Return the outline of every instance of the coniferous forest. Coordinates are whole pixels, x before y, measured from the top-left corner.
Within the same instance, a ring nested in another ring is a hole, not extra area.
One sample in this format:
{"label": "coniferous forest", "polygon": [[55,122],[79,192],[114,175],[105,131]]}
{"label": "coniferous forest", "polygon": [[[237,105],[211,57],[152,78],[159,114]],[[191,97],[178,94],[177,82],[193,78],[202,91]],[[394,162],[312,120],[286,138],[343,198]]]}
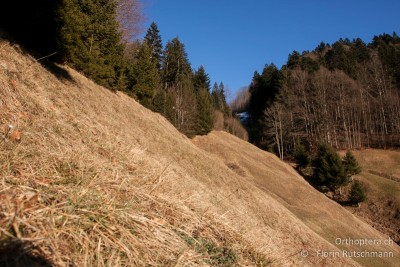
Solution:
{"label": "coniferous forest", "polygon": [[224,84],[214,85],[212,91],[209,77],[204,67],[200,66],[194,70],[191,65],[184,44],[177,38],[168,41],[164,47],[157,24],[152,23],[143,40],[138,40],[138,29],[142,19],[139,0],[48,0],[30,1],[20,0],[3,3],[0,18],[0,26],[9,38],[20,44],[36,58],[46,65],[56,62],[69,65],[97,83],[115,91],[124,91],[148,108],[163,115],[179,130],[189,136],[206,134],[212,130],[217,120],[223,115],[222,128],[229,129],[234,133],[234,129],[229,126],[230,112],[225,97]]}
{"label": "coniferous forest", "polygon": [[379,148],[398,148],[400,144],[400,40],[396,33],[391,34],[383,34],[373,37],[372,43],[366,44],[360,39],[341,39],[331,45],[321,42],[313,51],[293,52],[288,57],[287,63],[279,69],[273,64],[267,64],[261,73],[255,72],[248,91],[241,94],[235,103],[241,103],[232,108],[236,112],[247,112],[249,117],[246,122],[251,142],[265,149],[272,150],[282,158],[293,153],[297,145],[305,146],[307,150],[316,151],[318,144],[327,143],[338,149]]}

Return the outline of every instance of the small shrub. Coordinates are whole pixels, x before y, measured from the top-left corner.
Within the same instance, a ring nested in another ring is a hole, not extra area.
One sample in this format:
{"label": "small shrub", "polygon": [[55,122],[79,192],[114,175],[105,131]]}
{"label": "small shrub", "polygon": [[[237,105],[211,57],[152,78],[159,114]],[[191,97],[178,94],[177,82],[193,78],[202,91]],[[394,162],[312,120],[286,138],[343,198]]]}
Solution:
{"label": "small shrub", "polygon": [[302,144],[299,144],[295,146],[294,151],[294,158],[297,165],[297,169],[300,170],[301,168],[305,168],[309,165],[310,161],[308,153],[305,148]]}
{"label": "small shrub", "polygon": [[356,159],[352,153],[350,152],[352,151],[348,151],[343,159],[343,163],[345,171],[347,176],[350,177],[353,175],[359,174],[361,172],[361,168],[358,163]]}
{"label": "small shrub", "polygon": [[209,259],[206,262],[212,266],[218,266],[225,267],[237,266],[237,256],[233,250],[224,246],[222,247],[219,246],[212,241],[204,238],[200,238],[196,239],[182,231],[178,230],[175,230],[178,236],[180,236],[189,246],[193,247],[197,252],[208,255]]}
{"label": "small shrub", "polygon": [[348,184],[349,180],[346,174],[344,167],[340,158],[334,149],[334,148],[327,144],[319,145],[316,157],[313,162],[314,172],[314,178],[316,183],[320,185],[324,185],[328,186],[331,190],[335,190],[339,187],[344,186]]}
{"label": "small shrub", "polygon": [[357,180],[354,180],[353,184],[352,184],[349,197],[351,201],[357,202],[357,203],[365,201],[367,198],[365,187],[362,184],[362,183]]}

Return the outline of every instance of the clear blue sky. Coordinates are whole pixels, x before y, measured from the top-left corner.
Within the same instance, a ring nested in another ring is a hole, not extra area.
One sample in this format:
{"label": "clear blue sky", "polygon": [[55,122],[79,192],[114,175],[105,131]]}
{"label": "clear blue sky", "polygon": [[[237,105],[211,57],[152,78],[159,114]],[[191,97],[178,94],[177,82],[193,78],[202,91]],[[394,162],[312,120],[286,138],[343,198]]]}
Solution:
{"label": "clear blue sky", "polygon": [[400,0],[338,0],[334,1],[322,0],[190,0],[143,0],[146,19],[145,28],[146,30],[153,20],[158,26],[164,44],[176,36],[184,43],[193,69],[203,65],[213,83],[222,81],[232,94],[243,86],[248,86],[255,70],[262,71],[265,64],[273,63],[279,67],[287,61],[288,54],[294,51],[313,50],[321,41],[332,44],[341,37],[352,39],[358,37],[369,43],[374,35],[396,32],[400,35]]}

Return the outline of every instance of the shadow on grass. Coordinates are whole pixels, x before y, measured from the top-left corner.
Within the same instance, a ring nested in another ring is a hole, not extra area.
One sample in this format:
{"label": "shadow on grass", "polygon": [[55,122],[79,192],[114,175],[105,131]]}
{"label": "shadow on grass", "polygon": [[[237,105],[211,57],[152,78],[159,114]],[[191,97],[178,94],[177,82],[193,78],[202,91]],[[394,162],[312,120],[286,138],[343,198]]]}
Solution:
{"label": "shadow on grass", "polygon": [[335,201],[342,206],[349,207],[357,207],[359,206],[358,202],[352,201]]}
{"label": "shadow on grass", "polygon": [[313,176],[310,174],[306,174],[308,173],[302,172],[304,171],[298,168],[294,168],[295,171],[301,176],[312,186],[319,191],[323,192],[322,191],[321,189],[320,191],[320,185],[316,184],[314,178],[313,180]]}
{"label": "shadow on grass", "polygon": [[62,81],[67,81],[75,83],[75,81],[68,71],[63,68],[62,68],[55,63],[51,61],[46,59],[47,60],[39,61],[38,61],[43,67],[51,73],[58,79]]}
{"label": "shadow on grass", "polygon": [[10,241],[0,241],[0,266],[9,267],[26,267],[30,266],[41,267],[50,267],[54,265],[42,255],[40,255],[38,248],[31,243],[18,240],[14,240]]}
{"label": "shadow on grass", "polygon": [[68,71],[59,66],[55,63],[58,55],[57,52],[52,53],[48,55],[41,55],[34,51],[30,50],[26,48],[22,45],[15,41],[13,37],[0,28],[0,40],[4,40],[8,42],[18,50],[23,53],[32,56],[35,60],[58,79],[64,81],[75,82],[73,78]]}

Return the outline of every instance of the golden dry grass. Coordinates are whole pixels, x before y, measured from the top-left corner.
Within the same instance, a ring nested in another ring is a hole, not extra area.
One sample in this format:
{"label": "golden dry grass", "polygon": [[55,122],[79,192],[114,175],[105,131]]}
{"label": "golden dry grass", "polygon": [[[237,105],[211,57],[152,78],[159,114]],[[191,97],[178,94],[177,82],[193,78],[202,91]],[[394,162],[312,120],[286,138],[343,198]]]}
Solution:
{"label": "golden dry grass", "polygon": [[396,151],[373,149],[367,149],[363,150],[357,150],[352,152],[358,160],[363,169],[364,172],[368,172],[385,178],[400,182],[400,151]]}
{"label": "golden dry grass", "polygon": [[[368,199],[363,203],[359,209],[348,208],[353,212],[365,220],[375,228],[391,236],[392,239],[400,244],[400,155],[400,151],[383,150],[376,149],[354,150],[352,152],[362,168],[362,172],[354,178],[361,181],[366,186]],[[340,154],[343,156],[345,153],[343,150]]]}
{"label": "golden dry grass", "polygon": [[[164,118],[144,108],[132,99],[121,93],[113,93],[95,84],[67,66],[58,66],[70,75],[71,79],[58,79],[33,59],[5,41],[0,41],[0,133],[5,134],[10,124],[21,133],[21,141],[13,141],[6,136],[0,140],[0,262],[4,265],[13,261],[6,256],[11,252],[23,251],[30,257],[21,257],[21,262],[48,264],[58,266],[315,266],[396,266],[396,259],[319,258],[314,253],[318,250],[339,250],[334,244],[334,238],[347,236],[383,239],[384,236],[314,190],[289,167],[270,154],[226,133],[215,132],[206,137],[196,138],[193,142],[180,133]],[[366,250],[393,251],[398,258],[399,248],[395,246],[367,247]],[[298,253],[305,248],[312,254],[304,258]]]}
{"label": "golden dry grass", "polygon": [[[382,238],[382,235],[345,210],[339,205],[315,190],[287,164],[280,161],[273,155],[248,144],[223,132],[214,132],[205,137],[196,137],[194,141],[198,146],[214,154],[223,160],[227,166],[247,180],[252,182],[255,186],[280,203],[273,206],[276,208],[281,205],[291,214],[298,219],[308,228],[328,242],[335,246],[335,238],[346,236],[354,238],[368,238],[377,239]],[[396,266],[396,262],[391,259],[387,261],[378,259],[364,258],[357,259],[357,261],[363,265],[368,266]],[[368,249],[380,251],[388,249],[394,251],[398,260],[399,252],[399,247],[395,245],[390,248],[383,246],[374,248],[370,247]],[[300,237],[296,237],[296,231],[291,231],[294,240],[301,239],[303,230],[299,233]],[[317,250],[319,245],[309,248],[310,252]],[[349,247],[338,247],[341,249],[349,249]],[[353,246],[351,249],[360,249]],[[281,230],[285,229],[283,223]],[[297,221],[292,224],[299,224]]]}

